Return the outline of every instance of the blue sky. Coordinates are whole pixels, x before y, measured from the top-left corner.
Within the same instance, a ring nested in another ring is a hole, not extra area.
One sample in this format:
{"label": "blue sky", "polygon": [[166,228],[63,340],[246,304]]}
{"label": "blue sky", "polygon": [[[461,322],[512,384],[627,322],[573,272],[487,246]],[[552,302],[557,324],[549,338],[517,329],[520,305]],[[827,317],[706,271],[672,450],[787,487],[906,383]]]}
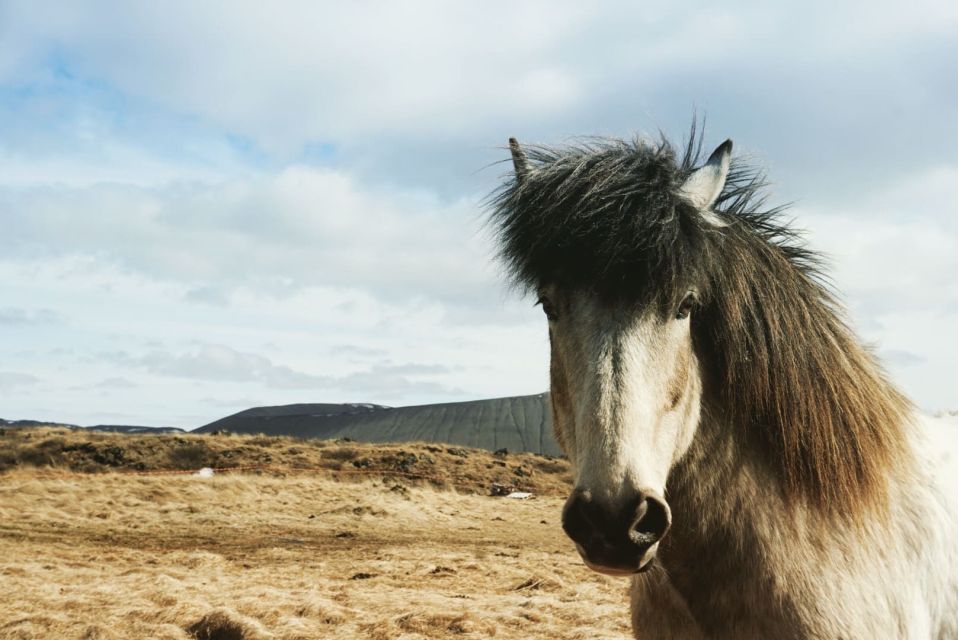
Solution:
{"label": "blue sky", "polygon": [[0,417],[193,427],[252,405],[316,401],[410,404],[540,392],[547,386],[547,337],[539,311],[504,288],[482,222],[482,200],[506,169],[505,139],[556,143],[577,135],[665,134],[681,140],[695,109],[707,116],[707,139],[716,144],[727,138],[770,170],[774,200],[795,202],[791,214],[814,246],[826,252],[857,332],[880,353],[896,381],[928,411],[957,407],[954,374],[958,367],[958,86],[951,79],[958,54],[958,11],[953,3],[920,1],[907,4],[869,3],[867,10],[814,2],[789,3],[549,2],[281,3],[267,7],[237,2],[67,3],[0,2]]}

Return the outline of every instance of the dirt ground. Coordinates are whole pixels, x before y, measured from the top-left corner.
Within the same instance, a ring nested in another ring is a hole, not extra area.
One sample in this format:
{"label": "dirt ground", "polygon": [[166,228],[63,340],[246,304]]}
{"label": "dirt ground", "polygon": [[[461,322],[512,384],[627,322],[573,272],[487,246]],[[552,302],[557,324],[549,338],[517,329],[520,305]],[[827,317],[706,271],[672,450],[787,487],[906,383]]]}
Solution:
{"label": "dirt ground", "polygon": [[[84,473],[19,464],[0,476],[0,638],[84,639],[147,638],[230,640],[341,638],[628,638],[627,582],[587,571],[559,527],[562,495],[543,495],[527,501],[497,498],[399,476],[335,476],[333,470],[257,475],[234,473],[211,476]],[[481,454],[467,452],[479,470]],[[365,457],[380,455],[370,448]]]}

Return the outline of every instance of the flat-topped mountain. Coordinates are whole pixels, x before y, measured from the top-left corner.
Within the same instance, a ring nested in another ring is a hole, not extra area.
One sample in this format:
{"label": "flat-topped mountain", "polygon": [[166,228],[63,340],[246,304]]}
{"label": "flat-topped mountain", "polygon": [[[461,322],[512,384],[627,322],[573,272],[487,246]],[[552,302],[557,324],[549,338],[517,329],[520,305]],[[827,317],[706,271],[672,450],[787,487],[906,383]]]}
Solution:
{"label": "flat-topped mountain", "polygon": [[548,393],[535,395],[393,408],[370,404],[300,404],[249,409],[221,419],[196,429],[195,433],[207,433],[222,430],[238,433],[256,433],[326,439],[350,438],[359,442],[382,443],[407,442],[435,442],[493,450],[505,448],[511,451],[523,451],[558,456],[562,453],[553,438]]}
{"label": "flat-topped mountain", "polygon": [[[534,395],[426,405],[394,407],[365,403],[310,403],[250,408],[195,429],[195,433],[226,432],[323,439],[350,439],[360,442],[377,443],[432,442],[484,449],[493,451],[504,448],[514,452],[526,452],[557,456],[562,453],[553,437],[548,393]],[[131,434],[168,433],[185,431],[174,427],[152,427],[125,425],[98,425],[86,427],[71,424],[32,420],[0,420],[0,427],[19,428],[47,426]]]}

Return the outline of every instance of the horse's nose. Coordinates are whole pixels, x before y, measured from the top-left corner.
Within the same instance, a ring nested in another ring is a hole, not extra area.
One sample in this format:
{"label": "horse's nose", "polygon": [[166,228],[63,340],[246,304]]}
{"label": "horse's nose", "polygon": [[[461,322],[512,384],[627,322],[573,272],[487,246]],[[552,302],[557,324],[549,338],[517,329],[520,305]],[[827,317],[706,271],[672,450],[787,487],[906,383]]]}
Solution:
{"label": "horse's nose", "polygon": [[632,574],[648,568],[655,553],[654,546],[666,535],[671,523],[671,512],[666,502],[650,491],[638,491],[628,499],[616,505],[604,505],[593,499],[592,492],[578,488],[572,494],[564,507],[562,521],[564,530],[575,543],[586,564],[599,571],[617,575]]}

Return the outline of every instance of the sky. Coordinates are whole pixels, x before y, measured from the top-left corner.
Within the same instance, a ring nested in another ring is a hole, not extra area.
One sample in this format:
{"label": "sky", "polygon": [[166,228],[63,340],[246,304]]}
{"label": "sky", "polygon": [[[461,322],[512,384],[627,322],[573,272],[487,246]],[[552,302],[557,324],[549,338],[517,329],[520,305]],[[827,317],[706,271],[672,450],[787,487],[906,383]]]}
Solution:
{"label": "sky", "polygon": [[484,200],[509,170],[506,139],[558,144],[580,135],[667,135],[680,143],[695,113],[705,117],[708,145],[733,138],[736,150],[768,168],[772,202],[792,202],[789,217],[829,259],[831,280],[847,305],[855,331],[877,351],[895,381],[928,412],[958,407],[958,84],[953,80],[958,51],[958,3],[918,0],[909,3],[755,2],[288,2],[40,3],[0,0],[0,418],[195,427],[251,406],[311,402],[370,402],[395,406],[536,393],[548,388],[548,341],[542,312],[505,285],[485,221]]}

